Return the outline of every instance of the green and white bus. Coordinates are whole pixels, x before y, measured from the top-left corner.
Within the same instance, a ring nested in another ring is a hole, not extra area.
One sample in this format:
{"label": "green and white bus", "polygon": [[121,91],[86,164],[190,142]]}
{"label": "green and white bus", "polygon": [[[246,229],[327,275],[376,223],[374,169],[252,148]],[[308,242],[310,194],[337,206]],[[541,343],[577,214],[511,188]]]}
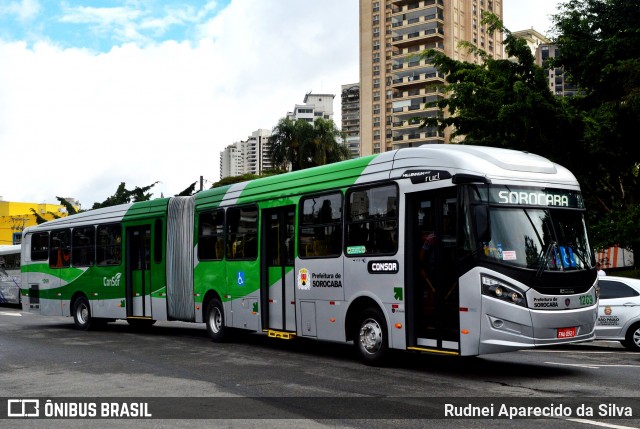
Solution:
{"label": "green and white bus", "polygon": [[28,228],[23,233],[22,274],[23,310],[49,315],[72,316],[77,327],[84,330],[117,318],[137,324],[176,320],[205,324],[213,341],[223,341],[232,330],[258,331],[282,339],[305,337],[338,342],[353,341],[364,362],[378,364],[393,349],[468,356],[593,339],[597,310],[595,258],[588,241],[584,217],[585,209],[577,180],[568,170],[537,155],[503,149],[462,145],[430,145],[409,148],[202,191],[191,197],[165,198],[89,211]]}

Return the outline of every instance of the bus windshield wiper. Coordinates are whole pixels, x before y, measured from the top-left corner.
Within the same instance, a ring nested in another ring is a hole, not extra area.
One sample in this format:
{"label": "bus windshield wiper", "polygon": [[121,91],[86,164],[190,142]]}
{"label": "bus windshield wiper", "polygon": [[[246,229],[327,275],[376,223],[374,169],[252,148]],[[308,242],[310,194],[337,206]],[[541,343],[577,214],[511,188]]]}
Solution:
{"label": "bus windshield wiper", "polygon": [[536,277],[540,277],[542,273],[544,270],[548,265],[549,258],[551,251],[555,249],[557,243],[555,241],[551,241],[548,246],[541,259],[542,259],[539,267],[536,274]]}

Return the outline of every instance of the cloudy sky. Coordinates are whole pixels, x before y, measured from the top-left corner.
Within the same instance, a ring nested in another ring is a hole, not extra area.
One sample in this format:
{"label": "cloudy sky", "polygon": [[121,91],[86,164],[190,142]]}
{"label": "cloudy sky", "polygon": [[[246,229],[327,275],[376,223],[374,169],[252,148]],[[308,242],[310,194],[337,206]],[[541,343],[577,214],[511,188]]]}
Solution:
{"label": "cloudy sky", "polygon": [[[74,197],[86,208],[113,195],[122,181],[131,189],[159,182],[153,189],[154,197],[175,195],[203,176],[207,187],[219,179],[219,154],[228,145],[246,138],[258,128],[271,128],[310,91],[337,94],[333,109],[339,114],[340,85],[358,81],[358,0],[170,0],[83,0],[49,1],[39,0],[0,0],[0,195],[6,201],[57,203],[55,196]],[[504,0],[504,21],[512,31],[533,27],[542,33],[550,28],[549,15],[555,13],[558,0]]]}

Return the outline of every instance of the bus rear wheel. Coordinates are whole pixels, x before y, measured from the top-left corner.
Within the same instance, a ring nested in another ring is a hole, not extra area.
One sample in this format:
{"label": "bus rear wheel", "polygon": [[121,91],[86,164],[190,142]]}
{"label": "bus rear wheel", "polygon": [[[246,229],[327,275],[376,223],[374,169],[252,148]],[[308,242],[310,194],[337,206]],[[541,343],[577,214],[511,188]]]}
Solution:
{"label": "bus rear wheel", "polygon": [[354,337],[354,341],[358,354],[365,364],[376,366],[384,364],[388,354],[388,338],[386,322],[384,316],[379,309],[374,308],[370,308],[363,311],[357,325],[357,330]]}
{"label": "bus rear wheel", "polygon": [[77,328],[81,330],[86,331],[91,329],[94,323],[91,315],[91,311],[89,301],[84,297],[78,297],[74,303],[73,312],[74,322]]}
{"label": "bus rear wheel", "polygon": [[206,315],[206,327],[209,335],[214,342],[224,342],[227,336],[227,332],[228,328],[225,326],[224,317],[224,309],[222,303],[217,298],[210,301],[207,306]]}

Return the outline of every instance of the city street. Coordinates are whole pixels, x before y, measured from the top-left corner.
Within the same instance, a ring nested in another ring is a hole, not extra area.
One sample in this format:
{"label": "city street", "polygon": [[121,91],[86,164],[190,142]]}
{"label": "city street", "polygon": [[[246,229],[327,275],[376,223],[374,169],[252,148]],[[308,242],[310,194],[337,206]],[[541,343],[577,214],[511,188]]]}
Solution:
{"label": "city street", "polygon": [[[160,323],[145,332],[134,330],[122,321],[110,324],[104,330],[84,332],[75,329],[71,318],[44,317],[26,313],[15,307],[0,307],[0,390],[2,398],[63,398],[67,401],[86,401],[103,402],[109,398],[127,398],[132,402],[148,402],[152,418],[119,420],[63,420],[64,426],[79,427],[446,427],[536,427],[580,428],[593,427],[623,428],[640,426],[637,381],[640,377],[640,354],[627,351],[617,343],[602,342],[468,358],[455,358],[397,352],[391,364],[384,368],[367,367],[358,361],[350,345],[305,340],[283,341],[256,334],[242,335],[230,343],[215,344],[208,339],[204,325],[181,323]],[[474,418],[460,420],[466,403],[468,412],[485,410],[497,418],[501,407],[520,406],[563,407],[572,414],[545,419],[521,418],[513,421],[505,417],[488,420],[475,414]],[[15,418],[3,421],[3,427],[50,427],[53,422],[48,419]],[[587,403],[595,411],[593,416],[577,416],[577,408]],[[611,418],[618,407],[624,418]],[[449,416],[445,417],[445,406],[449,402]],[[6,403],[0,406],[6,419]],[[606,418],[598,416],[601,406]]]}

